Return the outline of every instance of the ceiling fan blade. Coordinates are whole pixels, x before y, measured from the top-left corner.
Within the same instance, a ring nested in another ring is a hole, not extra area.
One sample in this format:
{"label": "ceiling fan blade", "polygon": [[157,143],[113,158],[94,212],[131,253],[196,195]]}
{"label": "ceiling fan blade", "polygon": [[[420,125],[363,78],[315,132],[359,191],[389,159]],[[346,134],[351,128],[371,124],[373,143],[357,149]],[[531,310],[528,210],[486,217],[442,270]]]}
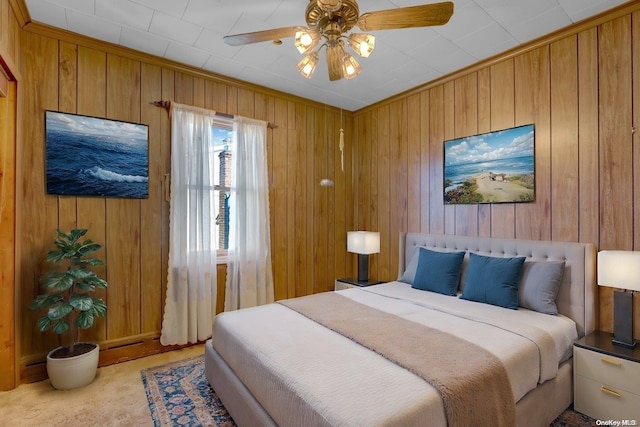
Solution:
{"label": "ceiling fan blade", "polygon": [[453,2],[438,3],[385,10],[366,13],[360,16],[357,25],[362,31],[370,31],[392,29],[420,27],[429,26],[442,25],[448,22],[453,13],[454,7]]}
{"label": "ceiling fan blade", "polygon": [[326,50],[328,71],[330,81],[334,81],[342,79],[342,64],[341,66],[342,53],[345,51],[337,44],[331,47],[327,46]]}
{"label": "ceiling fan blade", "polygon": [[268,30],[232,35],[223,37],[224,42],[228,45],[233,46],[237,46],[267,41],[272,41],[295,36],[296,31],[304,30],[307,28],[300,26],[294,26],[290,27],[286,27]]}

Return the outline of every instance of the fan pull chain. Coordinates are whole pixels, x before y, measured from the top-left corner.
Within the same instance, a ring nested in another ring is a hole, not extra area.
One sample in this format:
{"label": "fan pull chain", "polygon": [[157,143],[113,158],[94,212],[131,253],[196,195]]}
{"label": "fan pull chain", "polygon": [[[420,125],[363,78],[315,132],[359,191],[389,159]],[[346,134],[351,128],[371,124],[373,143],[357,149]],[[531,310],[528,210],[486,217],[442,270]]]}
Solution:
{"label": "fan pull chain", "polygon": [[340,131],[339,146],[341,154],[341,169],[343,173],[344,171],[344,131],[341,127]]}

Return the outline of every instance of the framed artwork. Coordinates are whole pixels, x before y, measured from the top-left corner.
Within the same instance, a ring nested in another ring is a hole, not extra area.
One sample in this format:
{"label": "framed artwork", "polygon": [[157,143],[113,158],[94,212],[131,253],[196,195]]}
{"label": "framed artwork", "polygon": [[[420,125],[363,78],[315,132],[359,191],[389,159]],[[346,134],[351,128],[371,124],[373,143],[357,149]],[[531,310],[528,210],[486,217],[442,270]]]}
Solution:
{"label": "framed artwork", "polygon": [[527,125],[450,140],[444,141],[444,204],[465,204],[531,202],[535,201],[535,162],[534,153],[535,131],[534,124]]}
{"label": "framed artwork", "polygon": [[148,126],[146,125],[52,111],[45,111],[46,170],[46,190],[48,194],[62,195],[134,198],[148,198]]}

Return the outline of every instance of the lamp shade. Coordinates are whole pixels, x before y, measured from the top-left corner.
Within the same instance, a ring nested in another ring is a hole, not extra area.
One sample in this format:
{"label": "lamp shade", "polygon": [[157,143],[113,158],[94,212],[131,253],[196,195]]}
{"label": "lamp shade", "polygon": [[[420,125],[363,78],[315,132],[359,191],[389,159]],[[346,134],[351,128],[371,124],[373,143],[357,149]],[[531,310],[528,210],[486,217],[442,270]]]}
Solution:
{"label": "lamp shade", "polygon": [[359,74],[361,70],[361,66],[359,64],[352,55],[345,53],[341,63],[343,77],[346,79],[350,79],[355,78]]}
{"label": "lamp shade", "polygon": [[380,236],[379,232],[361,231],[351,231],[347,233],[347,250],[350,252],[360,254],[372,254],[380,252]]}
{"label": "lamp shade", "polygon": [[317,45],[320,40],[320,36],[316,33],[310,30],[304,30],[296,32],[294,41],[294,45],[298,50],[302,54],[306,54],[312,51],[315,46]]}
{"label": "lamp shade", "polygon": [[313,74],[316,68],[319,58],[317,52],[312,52],[306,56],[297,64],[297,68],[300,73],[306,78],[310,78]]}
{"label": "lamp shade", "polygon": [[597,259],[597,271],[598,285],[630,290],[640,291],[640,251],[599,251]]}
{"label": "lamp shade", "polygon": [[352,49],[359,55],[363,57],[368,57],[373,51],[375,44],[375,36],[368,34],[361,34],[353,33],[348,38],[348,42]]}

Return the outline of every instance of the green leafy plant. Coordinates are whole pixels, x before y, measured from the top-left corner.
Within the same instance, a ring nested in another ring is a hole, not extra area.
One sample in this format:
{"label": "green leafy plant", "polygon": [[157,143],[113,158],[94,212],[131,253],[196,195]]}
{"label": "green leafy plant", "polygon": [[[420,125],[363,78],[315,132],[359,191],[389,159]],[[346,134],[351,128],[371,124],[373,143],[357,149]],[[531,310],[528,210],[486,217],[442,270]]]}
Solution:
{"label": "green leafy plant", "polygon": [[107,308],[105,302],[100,298],[92,298],[89,294],[97,289],[103,289],[107,288],[107,282],[98,276],[90,267],[103,265],[102,260],[88,256],[101,248],[100,244],[95,243],[90,239],[81,240],[86,233],[87,229],[73,229],[67,234],[58,229],[54,243],[58,250],[50,250],[43,261],[53,263],[52,268],[40,277],[43,293],[37,296],[30,306],[31,310],[47,309],[47,313],[38,319],[37,324],[39,330],[43,332],[50,329],[57,334],[69,334],[69,353],[74,354],[74,345],[78,342],[80,330],[89,328],[93,325],[95,317],[102,317],[106,315]]}

